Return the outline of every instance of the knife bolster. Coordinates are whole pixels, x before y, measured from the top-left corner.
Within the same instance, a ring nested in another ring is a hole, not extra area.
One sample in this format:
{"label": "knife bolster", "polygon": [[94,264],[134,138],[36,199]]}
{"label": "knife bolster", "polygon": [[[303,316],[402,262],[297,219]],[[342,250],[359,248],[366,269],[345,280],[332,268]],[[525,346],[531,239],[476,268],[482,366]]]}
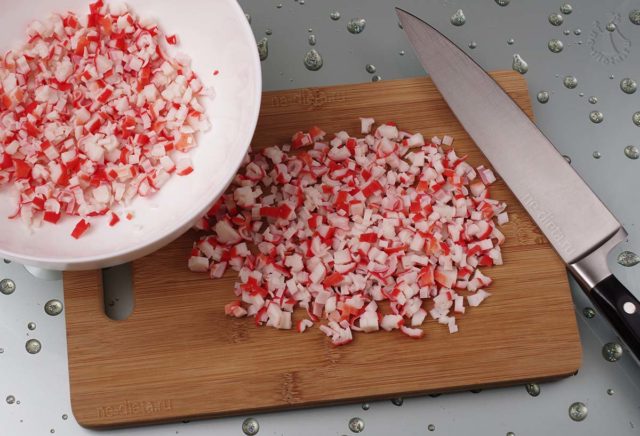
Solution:
{"label": "knife bolster", "polygon": [[612,249],[621,242],[627,238],[627,231],[621,226],[613,235],[608,238],[596,248],[578,260],[568,265],[570,271],[583,288],[588,291],[592,289],[599,283],[611,275],[607,260],[607,256]]}

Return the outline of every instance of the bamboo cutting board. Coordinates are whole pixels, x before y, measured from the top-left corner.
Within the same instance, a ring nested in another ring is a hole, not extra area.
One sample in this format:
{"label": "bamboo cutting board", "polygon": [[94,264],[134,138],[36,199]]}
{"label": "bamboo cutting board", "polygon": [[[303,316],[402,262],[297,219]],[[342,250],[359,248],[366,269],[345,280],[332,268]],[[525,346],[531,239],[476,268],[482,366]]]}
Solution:
{"label": "bamboo cutting board", "polygon": [[[70,272],[64,275],[71,396],[74,415],[86,427],[109,427],[198,418],[351,401],[512,384],[554,378],[575,373],[581,364],[581,348],[564,265],[502,181],[491,187],[493,197],[507,202],[511,221],[502,229],[508,238],[503,248],[505,265],[485,271],[495,280],[490,289],[493,295],[479,307],[469,309],[459,321],[460,332],[450,336],[446,327],[427,320],[423,340],[411,340],[398,331],[356,335],[353,344],[335,349],[316,327],[304,333],[255,327],[252,319],[232,319],[224,316],[223,306],[232,300],[233,272],[216,282],[187,270],[186,261],[195,233],[187,234],[166,248],[133,263],[135,309],[126,321],[112,321],[104,315],[100,271]],[[420,78],[373,83],[265,93],[253,147],[285,143],[293,132],[317,125],[329,132],[344,130],[359,133],[359,116],[373,116],[379,121],[396,121],[402,129],[421,132],[426,136],[449,134],[456,138],[454,145],[474,166],[488,163],[463,130],[429,79]],[[498,72],[493,75],[527,113],[532,114],[525,80],[515,72]]]}

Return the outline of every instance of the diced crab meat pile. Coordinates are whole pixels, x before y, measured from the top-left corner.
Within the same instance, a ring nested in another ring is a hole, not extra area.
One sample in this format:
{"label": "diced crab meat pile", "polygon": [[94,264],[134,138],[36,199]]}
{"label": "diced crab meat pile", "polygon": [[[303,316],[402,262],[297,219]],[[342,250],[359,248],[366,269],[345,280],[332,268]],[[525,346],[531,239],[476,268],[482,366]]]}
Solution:
{"label": "diced crab meat pile", "polygon": [[[492,171],[481,166],[475,169],[451,147],[453,139],[447,136],[426,141],[420,133],[412,134],[401,131],[391,122],[373,129],[374,120],[364,118],[362,122],[362,139],[342,131],[326,142],[324,132],[317,128],[294,134],[290,145],[275,146],[250,154],[229,190],[199,223],[198,228],[213,231],[195,243],[189,262],[190,270],[209,273],[212,278],[221,277],[229,267],[240,273],[235,288],[237,299],[226,306],[226,314],[235,317],[254,316],[256,324],[302,332],[321,321],[320,329],[336,346],[351,342],[354,331],[398,330],[410,337],[420,338],[423,334],[422,324],[428,316],[447,326],[451,333],[457,332],[456,317],[477,306],[491,294],[485,290],[493,281],[479,269],[502,264],[501,245],[505,238],[496,225],[508,222],[505,204],[489,198],[489,185],[496,180]],[[306,309],[305,317],[294,323],[292,317],[295,308]]]}
{"label": "diced crab meat pile", "polygon": [[195,134],[210,127],[199,98],[207,93],[185,55],[170,56],[165,50],[166,44],[176,44],[176,36],[164,36],[155,24],[139,19],[123,5],[104,5],[101,0],[90,5],[89,16],[78,17],[72,13],[56,14],[44,22],[34,21],[27,30],[28,42],[18,50],[7,52],[0,60],[0,188],[14,186],[19,194],[15,216],[34,226],[44,221],[55,224],[65,215],[80,217],[72,236],[79,237],[90,226],[85,218],[111,213],[110,224],[115,225],[120,219],[115,212],[117,206],[128,204],[135,196],[148,196],[160,189],[173,174],[186,175],[193,171],[187,151],[196,145]]}

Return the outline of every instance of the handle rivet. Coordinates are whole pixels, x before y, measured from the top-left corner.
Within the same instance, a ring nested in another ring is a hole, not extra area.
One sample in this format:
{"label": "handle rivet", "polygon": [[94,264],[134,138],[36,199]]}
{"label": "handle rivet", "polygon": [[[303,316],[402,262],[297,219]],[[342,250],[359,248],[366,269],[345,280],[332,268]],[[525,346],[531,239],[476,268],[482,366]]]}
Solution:
{"label": "handle rivet", "polygon": [[635,304],[631,302],[625,302],[623,305],[623,310],[628,314],[633,314],[636,312],[637,308]]}

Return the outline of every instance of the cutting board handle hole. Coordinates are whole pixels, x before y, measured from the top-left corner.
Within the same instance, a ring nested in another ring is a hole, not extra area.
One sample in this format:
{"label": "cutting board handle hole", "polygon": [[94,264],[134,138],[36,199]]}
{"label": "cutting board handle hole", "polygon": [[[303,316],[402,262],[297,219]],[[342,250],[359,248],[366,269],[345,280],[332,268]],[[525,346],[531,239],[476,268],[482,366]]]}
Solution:
{"label": "cutting board handle hole", "polygon": [[111,319],[117,321],[125,320],[132,314],[135,304],[132,276],[132,265],[128,263],[119,266],[108,268],[102,270],[102,276],[104,307],[105,314]]}

